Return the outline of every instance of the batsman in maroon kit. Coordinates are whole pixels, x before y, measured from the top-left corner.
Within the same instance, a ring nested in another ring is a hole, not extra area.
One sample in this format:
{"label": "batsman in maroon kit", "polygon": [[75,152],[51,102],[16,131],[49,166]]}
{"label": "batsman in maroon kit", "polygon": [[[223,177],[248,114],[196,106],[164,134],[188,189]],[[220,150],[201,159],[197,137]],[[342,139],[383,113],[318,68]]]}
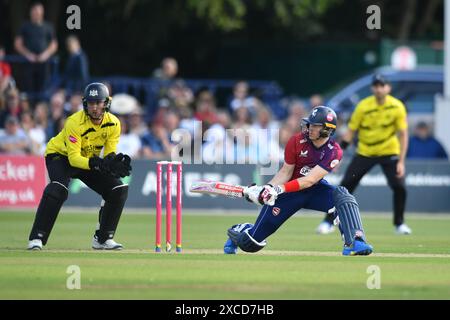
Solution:
{"label": "batsman in maroon kit", "polygon": [[247,252],[256,252],[265,247],[267,238],[272,234],[289,218],[302,208],[324,212],[333,216],[334,220],[339,221],[339,228],[344,238],[343,255],[370,255],[374,249],[366,241],[357,202],[354,197],[343,187],[334,187],[323,178],[338,165],[342,157],[342,149],[331,137],[336,129],[337,117],[334,111],[328,107],[320,106],[313,109],[308,118],[303,119],[302,132],[293,136],[286,145],[284,165],[268,184],[261,186],[254,185],[244,188],[243,194],[249,201],[263,206],[254,225],[249,223],[235,225],[229,229],[227,233],[229,237],[224,246],[224,251],[227,255],[236,253],[238,247]]}

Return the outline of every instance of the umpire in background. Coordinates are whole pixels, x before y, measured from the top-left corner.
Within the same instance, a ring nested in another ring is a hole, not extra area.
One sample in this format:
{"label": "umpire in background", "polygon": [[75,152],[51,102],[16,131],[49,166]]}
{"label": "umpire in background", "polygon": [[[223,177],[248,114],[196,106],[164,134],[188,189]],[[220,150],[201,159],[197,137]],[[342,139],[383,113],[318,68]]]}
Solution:
{"label": "umpire in background", "polygon": [[[411,234],[411,230],[404,222],[404,214],[407,195],[405,184],[405,161],[408,145],[408,129],[406,108],[402,102],[390,95],[391,86],[381,74],[375,74],[372,79],[372,88],[373,95],[362,100],[356,107],[351,117],[347,131],[340,146],[345,150],[352,142],[356,132],[358,132],[358,143],[356,153],[347,169],[341,184],[352,193],[358,185],[363,176],[376,165],[380,165],[390,187],[393,191],[394,226],[397,234]],[[318,233],[328,233],[333,230],[332,215],[327,215],[324,220],[319,226]]]}
{"label": "umpire in background", "polygon": [[[121,178],[129,175],[131,170],[130,157],[122,154],[115,154],[120,135],[120,123],[116,116],[108,112],[110,107],[111,101],[107,87],[100,83],[91,83],[85,88],[83,100],[83,109],[75,113],[68,118],[62,131],[48,142],[45,154],[45,161],[50,180],[43,193],[29,238],[28,250],[41,250],[42,246],[46,244],[59,212],[68,195],[68,189],[71,178],[78,178],[93,190],[102,196],[103,200],[99,215],[99,224],[93,238],[92,248],[99,250],[121,250],[123,246],[113,240],[114,235],[128,194],[128,185],[122,183]],[[100,154],[103,149],[105,157],[100,159]]]}

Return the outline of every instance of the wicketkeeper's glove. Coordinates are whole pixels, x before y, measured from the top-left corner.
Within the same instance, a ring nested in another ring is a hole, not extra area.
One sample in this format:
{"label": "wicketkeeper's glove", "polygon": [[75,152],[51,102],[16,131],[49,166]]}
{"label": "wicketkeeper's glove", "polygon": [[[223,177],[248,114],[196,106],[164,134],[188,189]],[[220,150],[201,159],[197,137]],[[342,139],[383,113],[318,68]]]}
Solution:
{"label": "wicketkeeper's glove", "polygon": [[129,176],[132,169],[131,164],[131,159],[128,155],[120,153],[114,157],[114,158],[110,165],[110,171],[117,176],[122,178],[126,176]]}
{"label": "wicketkeeper's glove", "polygon": [[95,170],[101,172],[101,173],[110,175],[116,178],[122,178],[129,175],[132,169],[130,164],[131,160],[129,156],[124,154],[120,153],[116,155],[114,153],[110,153],[102,159],[96,156],[89,159],[89,166],[91,170]]}

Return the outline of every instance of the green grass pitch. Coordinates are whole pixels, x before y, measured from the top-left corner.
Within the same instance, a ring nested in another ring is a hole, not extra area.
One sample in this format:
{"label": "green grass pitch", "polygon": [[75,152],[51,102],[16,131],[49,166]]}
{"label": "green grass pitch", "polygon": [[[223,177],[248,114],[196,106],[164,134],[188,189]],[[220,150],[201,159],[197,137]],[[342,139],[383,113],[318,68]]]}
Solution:
{"label": "green grass pitch", "polygon": [[[256,254],[223,255],[222,251],[226,229],[233,224],[241,222],[254,222],[256,215],[221,214],[191,214],[185,212],[183,218],[183,253],[154,253],[155,214],[126,212],[122,217],[115,239],[126,247],[122,252],[100,252],[90,249],[93,230],[98,216],[92,213],[72,212],[63,209],[56,223],[48,244],[42,252],[29,252],[24,250],[34,216],[33,212],[0,211],[0,299],[243,299],[450,299],[450,215],[410,215],[407,220],[414,233],[409,236],[394,235],[390,215],[363,215],[368,241],[374,246],[375,253],[367,257],[341,257],[342,243],[337,232],[329,235],[316,235],[314,231],[321,218],[321,214],[297,216],[287,221],[268,241],[268,247]],[[67,267],[77,265],[81,270],[80,289],[70,290],[65,286],[68,278]],[[379,267],[380,289],[368,289],[367,283],[373,283],[374,275],[367,271]]]}

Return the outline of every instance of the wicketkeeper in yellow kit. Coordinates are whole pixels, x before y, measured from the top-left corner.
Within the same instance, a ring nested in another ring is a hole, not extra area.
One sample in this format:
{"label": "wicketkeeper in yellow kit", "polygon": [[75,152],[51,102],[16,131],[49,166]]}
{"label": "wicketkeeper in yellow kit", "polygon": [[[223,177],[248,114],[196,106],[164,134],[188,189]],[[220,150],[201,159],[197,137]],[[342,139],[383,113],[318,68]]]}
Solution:
{"label": "wicketkeeper in yellow kit", "polygon": [[[68,195],[68,189],[71,178],[78,178],[93,190],[102,196],[103,200],[99,215],[99,222],[93,238],[92,249],[118,250],[122,249],[122,245],[113,240],[114,235],[128,194],[128,185],[123,183],[120,178],[130,175],[131,168],[129,155],[115,154],[120,135],[120,123],[116,116],[109,112],[111,98],[107,87],[101,83],[91,83],[85,88],[83,100],[83,110],[78,111],[67,119],[64,127],[60,133],[49,141],[45,154],[46,165],[50,180],[43,193],[29,238],[28,250],[41,250],[42,246],[46,244],[59,212]],[[102,149],[105,156],[101,158],[100,156]]]}

